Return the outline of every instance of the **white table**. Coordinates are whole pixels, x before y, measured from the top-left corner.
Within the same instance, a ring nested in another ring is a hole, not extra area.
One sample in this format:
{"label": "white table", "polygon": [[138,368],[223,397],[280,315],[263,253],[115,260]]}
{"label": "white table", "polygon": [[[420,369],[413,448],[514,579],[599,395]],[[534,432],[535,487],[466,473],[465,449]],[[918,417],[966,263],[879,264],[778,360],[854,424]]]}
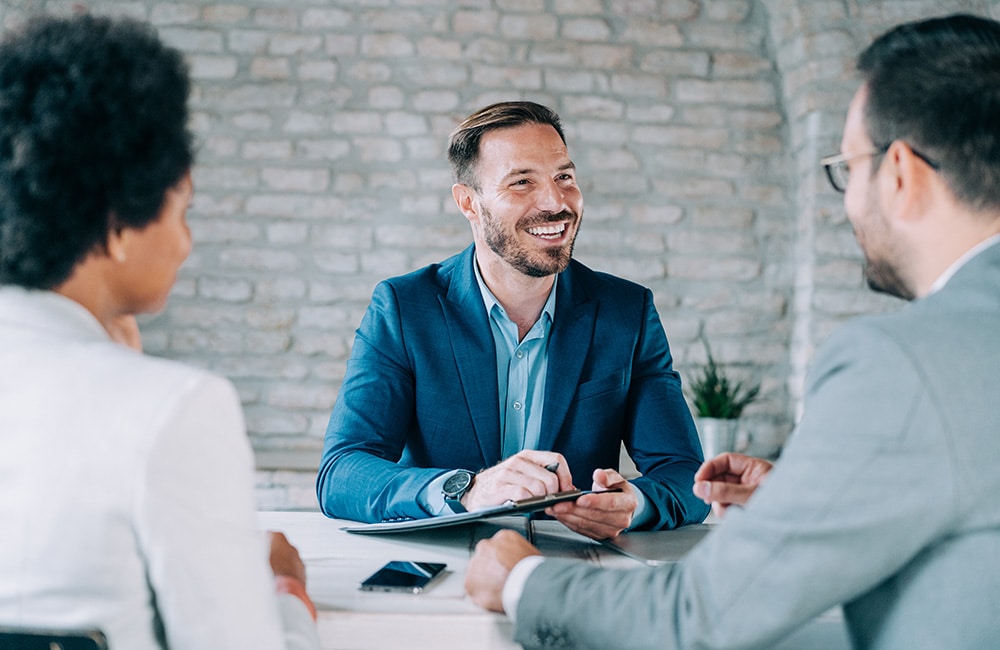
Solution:
{"label": "white table", "polygon": [[[392,535],[353,535],[339,529],[350,522],[329,519],[317,512],[260,512],[258,518],[261,529],[282,531],[298,549],[307,568],[308,590],[318,610],[319,634],[327,650],[364,650],[465,648],[510,650],[521,647],[513,642],[513,627],[505,616],[487,612],[474,605],[464,594],[464,574],[476,541],[490,536],[502,526],[523,530],[524,517],[497,519],[494,523]],[[390,559],[447,563],[447,575],[419,595],[358,591],[358,584]],[[535,521],[535,544],[548,556],[575,557],[600,566],[642,568],[640,563],[573,533],[555,521]],[[838,650],[849,647],[838,609],[812,622],[779,646],[783,649]],[[659,534],[671,536],[670,530]]]}

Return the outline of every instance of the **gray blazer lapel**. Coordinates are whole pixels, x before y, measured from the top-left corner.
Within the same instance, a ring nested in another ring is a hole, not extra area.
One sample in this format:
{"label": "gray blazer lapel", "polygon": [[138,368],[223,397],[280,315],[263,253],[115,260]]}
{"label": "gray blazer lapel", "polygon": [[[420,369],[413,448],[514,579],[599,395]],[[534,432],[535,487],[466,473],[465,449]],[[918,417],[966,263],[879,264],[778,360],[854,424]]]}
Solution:
{"label": "gray blazer lapel", "polygon": [[597,301],[591,299],[578,284],[570,270],[560,276],[557,289],[556,312],[549,343],[544,407],[541,426],[539,449],[548,450],[553,448],[579,383],[584,362],[589,352],[596,322]]}
{"label": "gray blazer lapel", "polygon": [[475,430],[474,434],[482,452],[485,466],[491,465],[500,459],[499,393],[497,383],[496,352],[489,322],[472,268],[472,247],[457,259],[446,293],[439,296],[450,343],[458,369],[461,385]]}

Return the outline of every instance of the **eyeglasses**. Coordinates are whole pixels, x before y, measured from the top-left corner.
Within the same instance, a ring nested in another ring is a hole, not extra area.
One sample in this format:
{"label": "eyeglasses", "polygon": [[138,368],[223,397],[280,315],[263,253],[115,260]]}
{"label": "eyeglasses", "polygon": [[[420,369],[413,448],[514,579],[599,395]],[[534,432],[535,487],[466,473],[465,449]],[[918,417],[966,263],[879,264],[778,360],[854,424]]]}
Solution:
{"label": "eyeglasses", "polygon": [[[824,157],[819,163],[823,165],[830,183],[837,192],[845,193],[849,179],[849,161],[868,156],[880,156],[887,152],[892,143],[891,143],[867,152],[850,155],[841,154]],[[910,147],[913,154],[922,160],[934,170],[939,170],[939,165],[920,152]]]}

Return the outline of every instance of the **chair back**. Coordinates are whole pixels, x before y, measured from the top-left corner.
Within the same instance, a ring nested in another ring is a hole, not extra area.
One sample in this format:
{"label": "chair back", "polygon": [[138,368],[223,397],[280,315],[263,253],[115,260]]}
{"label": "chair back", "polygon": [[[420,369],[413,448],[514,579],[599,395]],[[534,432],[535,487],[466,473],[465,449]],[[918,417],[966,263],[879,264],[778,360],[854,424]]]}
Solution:
{"label": "chair back", "polygon": [[107,638],[99,629],[59,629],[19,628],[0,625],[0,647],[4,650],[108,650]]}

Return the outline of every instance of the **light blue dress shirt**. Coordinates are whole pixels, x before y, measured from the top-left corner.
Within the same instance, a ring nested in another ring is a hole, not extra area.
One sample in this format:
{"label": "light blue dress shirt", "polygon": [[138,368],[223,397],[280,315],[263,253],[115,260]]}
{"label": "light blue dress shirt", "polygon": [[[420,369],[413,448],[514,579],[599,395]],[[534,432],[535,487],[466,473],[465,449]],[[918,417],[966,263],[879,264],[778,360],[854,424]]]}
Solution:
{"label": "light blue dress shirt", "polygon": [[[537,449],[540,438],[545,386],[548,362],[548,343],[555,312],[558,275],[554,277],[553,285],[539,317],[523,339],[519,340],[517,324],[510,319],[502,306],[486,285],[476,262],[474,266],[475,275],[489,318],[496,349],[502,458],[506,459],[525,449]],[[444,503],[442,489],[444,484],[456,471],[450,471],[438,477],[422,490],[418,498],[422,507],[432,514],[448,514],[453,511]],[[636,491],[639,502],[633,518],[633,527],[644,521],[647,504],[645,496],[637,487]]]}

